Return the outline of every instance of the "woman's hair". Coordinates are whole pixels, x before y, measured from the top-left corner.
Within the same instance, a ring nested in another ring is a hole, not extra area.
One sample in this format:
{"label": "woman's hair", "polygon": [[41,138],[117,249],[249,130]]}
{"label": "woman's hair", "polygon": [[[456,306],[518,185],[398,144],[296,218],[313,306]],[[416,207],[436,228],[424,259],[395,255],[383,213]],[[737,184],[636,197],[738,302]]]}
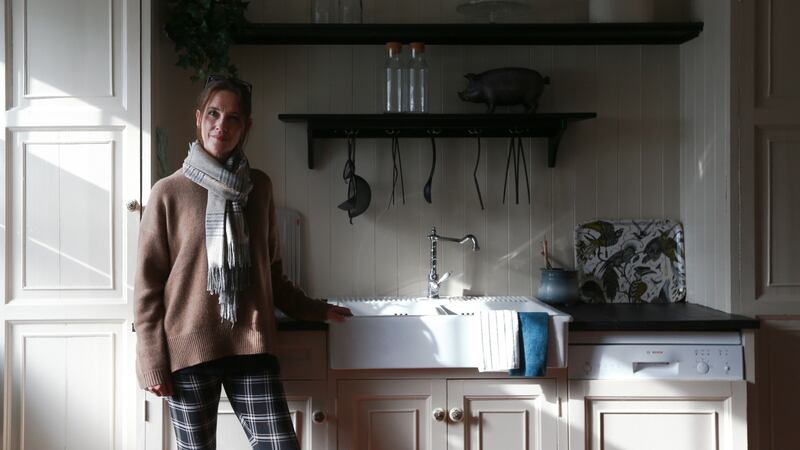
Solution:
{"label": "woman's hair", "polygon": [[[228,91],[237,95],[243,115],[243,119],[245,123],[250,121],[252,109],[251,86],[245,82],[237,79],[218,77],[212,75],[208,80],[204,88],[197,97],[196,108],[204,115],[206,107],[215,93],[221,91]],[[200,127],[196,127],[196,137],[202,145],[202,137]],[[245,132],[240,143],[236,145],[242,148],[249,132]]]}

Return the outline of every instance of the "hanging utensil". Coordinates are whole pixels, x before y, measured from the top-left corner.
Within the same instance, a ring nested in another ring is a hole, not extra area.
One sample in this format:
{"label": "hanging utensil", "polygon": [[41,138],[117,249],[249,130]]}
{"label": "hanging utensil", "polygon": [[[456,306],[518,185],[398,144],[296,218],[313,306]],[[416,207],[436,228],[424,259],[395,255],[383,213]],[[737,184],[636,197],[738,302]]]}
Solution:
{"label": "hanging utensil", "polygon": [[432,178],[435,170],[436,162],[436,151],[435,134],[439,134],[429,131],[429,134],[431,134],[432,156],[432,163],[431,168],[428,179],[423,189],[423,195],[427,203],[432,203],[431,188],[432,190]]}
{"label": "hanging utensil", "polygon": [[512,145],[514,145],[514,165],[515,187],[515,204],[519,204],[519,172],[520,158],[519,149],[516,145],[516,139],[512,136]]}
{"label": "hanging utensil", "polygon": [[476,190],[481,207],[481,211],[485,209],[482,197],[477,175],[481,154],[481,148],[480,131],[475,130],[475,131],[469,129],[469,133],[476,136],[477,144],[477,153],[475,165],[473,173],[473,177]]}
{"label": "hanging utensil", "polygon": [[345,165],[343,173],[343,177],[348,184],[348,199],[338,205],[339,208],[347,211],[350,224],[353,224],[352,219],[366,211],[371,201],[371,188],[365,179],[355,174],[355,134],[348,134],[348,160]]}
{"label": "hanging utensil", "polygon": [[522,136],[517,135],[517,143],[518,153],[522,161],[521,166],[523,167],[525,176],[527,197],[529,205],[531,202],[530,185],[528,173],[527,163],[525,155],[525,150],[523,144]]}
{"label": "hanging utensil", "polygon": [[517,130],[509,130],[512,135],[509,144],[506,169],[504,190],[503,193],[503,204],[505,204],[508,184],[508,176],[511,163],[513,160],[514,168],[515,198],[515,204],[519,204],[519,183],[520,167],[524,170],[527,192],[528,202],[530,205],[530,185],[525,152],[522,140],[521,132]]}
{"label": "hanging utensil", "polygon": [[517,163],[516,159],[514,156],[514,138],[513,135],[510,141],[507,158],[507,163],[505,171],[505,177],[503,195],[502,203],[505,204],[508,184],[508,180],[509,170],[512,159],[514,160],[515,172],[518,170],[516,169]]}
{"label": "hanging utensil", "polygon": [[353,179],[355,172],[355,158],[354,137],[348,134],[347,139],[348,153],[347,160],[343,169],[342,177],[344,182],[348,184],[347,199],[338,205],[338,208],[347,211],[351,210],[355,207],[356,201],[357,186]]}
{"label": "hanging utensil", "polygon": [[399,177],[400,182],[402,199],[402,203],[405,204],[405,200],[404,183],[401,157],[399,143],[399,139],[395,131],[392,134],[392,144],[393,172],[392,192],[387,210],[395,201],[395,189]]}

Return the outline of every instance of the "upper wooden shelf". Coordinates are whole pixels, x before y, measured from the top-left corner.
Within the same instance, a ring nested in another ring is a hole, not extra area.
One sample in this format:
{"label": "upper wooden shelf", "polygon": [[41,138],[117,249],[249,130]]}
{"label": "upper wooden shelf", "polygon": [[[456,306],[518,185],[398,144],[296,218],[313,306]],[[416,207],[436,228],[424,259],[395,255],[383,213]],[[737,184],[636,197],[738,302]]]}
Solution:
{"label": "upper wooden shelf", "polygon": [[240,31],[235,39],[237,44],[254,45],[382,45],[392,40],[406,43],[417,41],[432,45],[639,45],[680,44],[698,36],[703,29],[703,22],[681,22],[677,23],[601,23],[515,24],[266,24],[250,24]]}

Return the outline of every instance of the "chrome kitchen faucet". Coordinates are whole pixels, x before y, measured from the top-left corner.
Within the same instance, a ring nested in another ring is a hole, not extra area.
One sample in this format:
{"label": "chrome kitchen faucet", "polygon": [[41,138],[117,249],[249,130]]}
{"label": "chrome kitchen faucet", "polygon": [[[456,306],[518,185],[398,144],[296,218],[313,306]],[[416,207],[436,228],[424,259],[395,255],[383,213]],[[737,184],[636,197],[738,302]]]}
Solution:
{"label": "chrome kitchen faucet", "polygon": [[427,294],[428,298],[439,298],[439,293],[440,285],[450,277],[450,272],[444,273],[440,279],[437,272],[437,242],[440,240],[455,242],[463,244],[471,240],[473,252],[479,250],[478,241],[474,235],[468,234],[460,239],[442,236],[438,235],[434,226],[427,237],[431,242],[431,248],[430,271],[428,277],[428,290]]}

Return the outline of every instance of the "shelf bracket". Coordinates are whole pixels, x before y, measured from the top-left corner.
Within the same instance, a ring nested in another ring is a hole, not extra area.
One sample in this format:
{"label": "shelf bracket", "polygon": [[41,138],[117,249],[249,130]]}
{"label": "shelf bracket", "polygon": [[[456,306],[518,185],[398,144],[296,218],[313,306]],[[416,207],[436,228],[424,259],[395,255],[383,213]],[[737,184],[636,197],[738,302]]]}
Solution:
{"label": "shelf bracket", "polygon": [[548,137],[548,168],[554,168],[556,163],[556,158],[561,139],[567,127],[567,122],[562,120],[560,126],[553,136]]}

